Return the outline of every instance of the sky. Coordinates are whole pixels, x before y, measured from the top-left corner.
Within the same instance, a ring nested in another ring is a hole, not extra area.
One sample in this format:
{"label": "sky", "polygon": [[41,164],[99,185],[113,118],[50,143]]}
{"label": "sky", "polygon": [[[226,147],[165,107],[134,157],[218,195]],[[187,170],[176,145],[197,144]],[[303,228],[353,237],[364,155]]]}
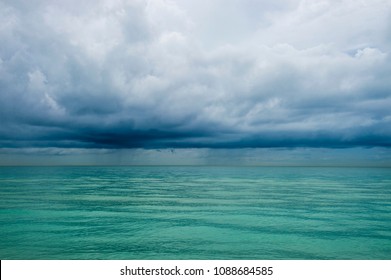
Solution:
{"label": "sky", "polygon": [[0,0],[0,165],[29,164],[214,164],[305,165],[391,165],[391,0],[283,0],[277,1],[255,0],[113,0],[59,1],[37,0],[32,1]]}

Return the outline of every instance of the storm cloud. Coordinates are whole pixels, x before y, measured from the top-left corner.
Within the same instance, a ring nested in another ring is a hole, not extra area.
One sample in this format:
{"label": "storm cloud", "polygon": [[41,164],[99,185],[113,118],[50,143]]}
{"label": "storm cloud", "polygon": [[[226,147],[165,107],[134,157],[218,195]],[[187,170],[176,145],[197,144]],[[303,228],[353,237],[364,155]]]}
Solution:
{"label": "storm cloud", "polygon": [[350,147],[391,147],[391,2],[386,0],[301,1],[297,0],[273,1],[167,1],[161,0],[107,1],[71,1],[0,1],[0,147],[5,148],[224,148],[305,147],[345,148]]}

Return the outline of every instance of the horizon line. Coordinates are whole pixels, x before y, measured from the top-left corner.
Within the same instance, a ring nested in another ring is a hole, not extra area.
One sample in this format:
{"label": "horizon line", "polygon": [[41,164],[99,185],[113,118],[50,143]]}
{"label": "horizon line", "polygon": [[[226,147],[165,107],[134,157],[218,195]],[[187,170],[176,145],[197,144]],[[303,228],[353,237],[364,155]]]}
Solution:
{"label": "horizon line", "polygon": [[272,165],[252,164],[254,165],[246,164],[238,164],[234,165],[224,164],[50,164],[19,164],[21,165],[16,164],[4,165],[0,164],[0,168],[3,167],[276,167],[287,168],[291,167],[312,168],[312,167],[317,168],[373,168],[391,168],[391,165],[349,165],[345,164],[337,165],[300,165],[293,165],[295,164],[287,165]]}

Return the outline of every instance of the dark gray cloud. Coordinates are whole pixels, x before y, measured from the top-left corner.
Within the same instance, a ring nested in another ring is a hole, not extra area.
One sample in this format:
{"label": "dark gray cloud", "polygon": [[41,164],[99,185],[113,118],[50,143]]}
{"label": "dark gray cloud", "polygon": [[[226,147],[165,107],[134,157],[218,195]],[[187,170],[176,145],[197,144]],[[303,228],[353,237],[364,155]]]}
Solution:
{"label": "dark gray cloud", "polygon": [[7,148],[47,147],[70,148],[202,148],[316,147],[391,146],[391,64],[389,39],[390,1],[301,1],[287,0],[275,5],[265,1],[220,1],[103,1],[0,1],[0,147]]}

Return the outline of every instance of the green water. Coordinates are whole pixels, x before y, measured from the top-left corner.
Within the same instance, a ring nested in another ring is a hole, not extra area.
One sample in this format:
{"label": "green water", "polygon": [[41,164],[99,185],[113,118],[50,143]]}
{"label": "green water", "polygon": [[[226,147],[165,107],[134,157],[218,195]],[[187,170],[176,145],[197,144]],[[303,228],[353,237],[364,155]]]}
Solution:
{"label": "green water", "polygon": [[226,167],[0,167],[0,259],[306,259],[391,259],[391,168],[306,168]]}

